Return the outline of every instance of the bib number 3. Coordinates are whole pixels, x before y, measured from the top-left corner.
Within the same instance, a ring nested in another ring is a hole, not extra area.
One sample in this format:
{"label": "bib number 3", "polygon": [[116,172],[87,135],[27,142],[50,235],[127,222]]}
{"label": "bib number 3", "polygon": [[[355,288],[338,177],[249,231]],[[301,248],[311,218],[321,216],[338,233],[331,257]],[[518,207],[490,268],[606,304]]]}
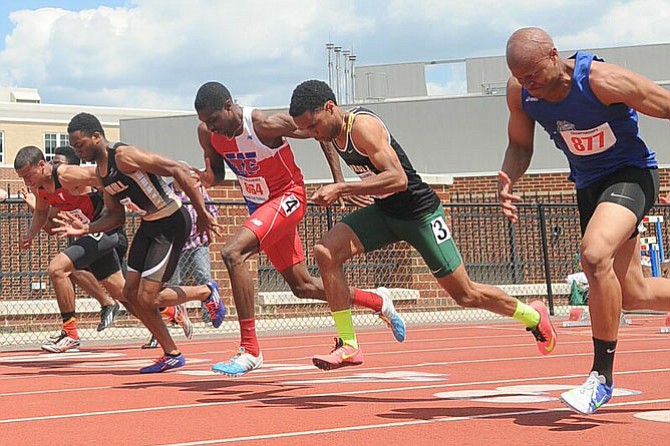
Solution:
{"label": "bib number 3", "polygon": [[443,217],[438,217],[430,222],[431,228],[437,244],[443,243],[451,238],[451,234],[449,229]]}

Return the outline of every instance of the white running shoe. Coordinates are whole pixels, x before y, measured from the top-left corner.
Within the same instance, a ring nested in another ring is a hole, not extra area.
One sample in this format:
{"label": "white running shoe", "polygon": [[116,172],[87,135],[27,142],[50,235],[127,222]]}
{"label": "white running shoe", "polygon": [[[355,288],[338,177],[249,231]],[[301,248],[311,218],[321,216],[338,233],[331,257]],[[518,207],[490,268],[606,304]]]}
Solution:
{"label": "white running shoe", "polygon": [[46,351],[54,353],[75,352],[79,352],[80,341],[71,337],[63,330],[58,338],[48,342],[42,345],[41,348]]}
{"label": "white running shoe", "polygon": [[588,415],[592,414],[599,408],[610,400],[613,390],[613,386],[607,386],[605,377],[601,375],[596,371],[592,371],[584,383],[580,386],[565,392],[561,394],[560,399],[563,403],[573,410],[581,414]]}
{"label": "white running shoe", "polygon": [[238,352],[227,362],[221,362],[212,366],[212,371],[223,374],[228,376],[237,377],[241,376],[253,370],[261,368],[263,364],[263,357],[261,352],[258,357],[257,357],[245,352],[244,347],[239,347]]}
{"label": "white running shoe", "polygon": [[383,302],[382,311],[378,315],[387,325],[391,329],[395,339],[399,342],[403,342],[406,337],[406,327],[404,319],[396,312],[393,302],[389,295],[389,290],[383,286],[376,289],[376,293],[382,297]]}

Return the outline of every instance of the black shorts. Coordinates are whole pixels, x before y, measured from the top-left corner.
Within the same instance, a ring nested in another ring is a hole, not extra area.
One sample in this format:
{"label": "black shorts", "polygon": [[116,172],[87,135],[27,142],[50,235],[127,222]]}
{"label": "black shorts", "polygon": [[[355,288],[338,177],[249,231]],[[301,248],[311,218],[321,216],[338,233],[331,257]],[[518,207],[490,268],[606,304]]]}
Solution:
{"label": "black shorts", "polygon": [[188,212],[182,206],[178,211],[167,217],[154,221],[142,221],[133,239],[128,256],[128,270],[141,273],[143,278],[158,282],[167,282],[172,277],[178,262],[183,247],[191,231],[192,222]]}
{"label": "black shorts", "polygon": [[63,252],[72,262],[76,270],[88,270],[94,275],[97,280],[103,280],[120,270],[121,270],[120,261],[116,249],[119,241],[118,234],[114,231],[108,233],[92,234],[87,235],[74,240]]}
{"label": "black shorts", "polygon": [[581,230],[583,236],[590,220],[598,204],[604,202],[616,203],[632,211],[637,219],[636,226],[630,238],[637,236],[639,224],[654,204],[659,192],[659,176],[656,168],[645,169],[629,166],[620,169],[590,185],[577,191],[577,196]]}

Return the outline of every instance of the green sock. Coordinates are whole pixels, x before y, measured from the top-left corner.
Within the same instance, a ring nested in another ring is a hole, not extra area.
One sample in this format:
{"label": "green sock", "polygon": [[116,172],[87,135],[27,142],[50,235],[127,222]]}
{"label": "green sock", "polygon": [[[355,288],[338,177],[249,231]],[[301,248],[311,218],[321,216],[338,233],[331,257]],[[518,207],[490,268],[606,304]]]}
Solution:
{"label": "green sock", "polygon": [[332,312],[332,316],[335,322],[337,329],[339,338],[346,344],[358,349],[358,345],[352,319],[351,309],[347,309],[339,311]]}
{"label": "green sock", "polygon": [[539,312],[532,307],[521,302],[522,301],[517,300],[517,306],[515,311],[512,317],[517,320],[524,324],[528,328],[534,328],[538,325],[540,320],[540,316]]}

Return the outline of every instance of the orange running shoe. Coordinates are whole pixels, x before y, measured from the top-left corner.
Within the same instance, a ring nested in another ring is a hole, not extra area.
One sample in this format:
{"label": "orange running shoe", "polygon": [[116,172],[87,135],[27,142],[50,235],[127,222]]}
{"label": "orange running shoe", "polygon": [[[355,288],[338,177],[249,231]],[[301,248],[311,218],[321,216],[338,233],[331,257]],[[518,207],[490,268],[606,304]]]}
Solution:
{"label": "orange running shoe", "polygon": [[335,346],[329,355],[317,355],[313,357],[313,364],[318,368],[325,370],[330,370],[340,368],[346,366],[351,366],[363,364],[363,355],[360,348],[355,348],[346,344],[339,338],[335,338]]}
{"label": "orange running shoe", "polygon": [[550,354],[554,349],[556,345],[557,335],[552,323],[547,309],[544,303],[540,300],[536,300],[529,305],[540,313],[540,320],[538,324],[535,328],[527,328],[534,336],[541,354],[546,355]]}

